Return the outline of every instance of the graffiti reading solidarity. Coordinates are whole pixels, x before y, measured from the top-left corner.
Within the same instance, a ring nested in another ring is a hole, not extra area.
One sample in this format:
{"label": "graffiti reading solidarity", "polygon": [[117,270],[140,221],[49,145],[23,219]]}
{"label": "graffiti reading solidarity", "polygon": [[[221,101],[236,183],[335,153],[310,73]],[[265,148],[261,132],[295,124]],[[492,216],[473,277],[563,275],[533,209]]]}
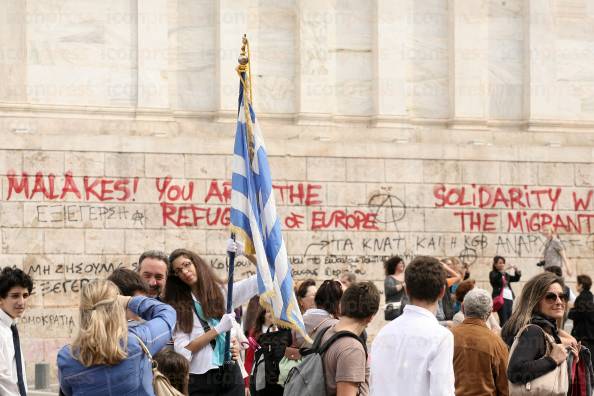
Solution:
{"label": "graffiti reading solidarity", "polygon": [[496,187],[472,184],[456,187],[447,187],[442,184],[437,184],[433,190],[434,204],[436,208],[455,208],[460,210],[452,212],[453,216],[459,221],[461,232],[537,232],[547,225],[551,226],[566,233],[589,234],[593,232],[594,213],[591,213],[594,204],[593,199],[594,190],[590,190],[582,194],[575,191],[568,195],[570,206],[565,211],[561,211],[560,204],[565,197],[562,187]]}

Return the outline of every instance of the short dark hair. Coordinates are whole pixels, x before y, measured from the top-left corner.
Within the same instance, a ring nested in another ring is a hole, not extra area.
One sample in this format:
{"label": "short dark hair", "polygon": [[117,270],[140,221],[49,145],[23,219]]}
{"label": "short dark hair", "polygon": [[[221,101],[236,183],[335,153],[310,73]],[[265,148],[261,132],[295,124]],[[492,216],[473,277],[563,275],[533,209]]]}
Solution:
{"label": "short dark hair", "polygon": [[559,266],[549,266],[544,269],[545,271],[550,272],[560,277],[564,277],[563,276],[562,268]]}
{"label": "short dark hair", "polygon": [[320,286],[316,293],[314,300],[317,308],[322,309],[326,311],[334,316],[338,316],[339,312],[339,306],[341,298],[343,294],[341,283],[337,281],[333,280],[325,280]]}
{"label": "short dark hair", "polygon": [[403,262],[403,259],[399,256],[394,256],[390,258],[384,263],[385,270],[385,274],[387,275],[391,275],[395,274],[396,269],[397,265],[401,262]]}
{"label": "short dark hair", "polygon": [[127,296],[134,296],[136,292],[140,292],[144,294],[149,294],[149,287],[147,283],[138,273],[126,268],[117,268],[107,279],[113,282],[119,289],[122,295]]}
{"label": "short dark hair", "polygon": [[372,282],[361,282],[359,283],[355,283],[345,290],[340,301],[340,306],[341,314],[344,316],[356,319],[365,319],[376,314],[379,308],[380,296],[379,290],[377,288]]}
{"label": "short dark hair", "polygon": [[462,303],[467,293],[475,287],[475,283],[476,283],[474,279],[469,279],[461,282],[456,289],[455,293],[456,301]]}
{"label": "short dark hair", "polygon": [[140,271],[142,261],[147,258],[157,259],[158,260],[163,261],[166,265],[167,269],[169,266],[169,257],[164,252],[157,250],[149,250],[142,253],[138,260],[138,263],[137,270]]}
{"label": "short dark hair", "polygon": [[184,395],[188,394],[188,387],[189,361],[181,355],[170,349],[163,349],[154,355],[154,360],[157,362],[159,371],[168,378],[172,386]]}
{"label": "short dark hair", "polygon": [[493,259],[492,268],[495,272],[496,270],[495,266],[500,259],[503,260],[503,263],[506,263],[506,259],[502,256],[497,255],[493,257]]}
{"label": "short dark hair", "polygon": [[33,288],[33,283],[32,278],[23,271],[19,269],[10,267],[4,267],[0,273],[0,298],[6,298],[10,290],[14,287],[19,286],[28,290],[29,293],[31,293]]}
{"label": "short dark hair", "polygon": [[592,285],[592,280],[590,276],[583,274],[577,276],[577,283],[581,285],[584,290],[590,290],[590,289]]}
{"label": "short dark hair", "polygon": [[405,278],[406,288],[409,298],[433,303],[438,300],[440,294],[446,283],[446,274],[442,264],[436,258],[428,256],[416,256],[413,260],[407,267],[405,271]]}
{"label": "short dark hair", "polygon": [[303,298],[306,296],[308,288],[311,286],[315,286],[316,284],[315,280],[311,279],[306,279],[300,283],[296,291],[296,297],[299,298]]}

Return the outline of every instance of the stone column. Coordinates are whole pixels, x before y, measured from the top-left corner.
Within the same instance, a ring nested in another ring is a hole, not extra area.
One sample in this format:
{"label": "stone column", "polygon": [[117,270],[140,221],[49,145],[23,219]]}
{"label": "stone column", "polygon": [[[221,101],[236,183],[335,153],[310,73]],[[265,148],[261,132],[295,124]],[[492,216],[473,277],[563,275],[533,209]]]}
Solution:
{"label": "stone column", "polygon": [[[216,63],[215,69],[217,94],[215,119],[220,122],[235,122],[236,118],[239,80],[235,70],[242,43],[242,34],[247,34],[251,44],[257,42],[254,33],[255,29],[248,31],[250,12],[250,0],[218,0],[217,19],[218,23],[217,30]],[[253,52],[254,64],[258,64]]]}
{"label": "stone column", "polygon": [[408,88],[410,100],[409,113],[413,121],[430,124],[445,123],[451,115],[450,111],[451,95],[449,85],[451,67],[449,49],[452,44],[448,38],[448,33],[451,29],[449,21],[450,13],[447,1],[411,1],[412,11],[411,36],[406,49],[406,54],[408,65]]}
{"label": "stone column", "polygon": [[335,1],[329,0],[299,0],[298,19],[298,40],[297,48],[298,54],[297,113],[296,123],[301,124],[308,124],[321,125],[330,123],[336,107],[335,100],[335,70],[337,66],[335,60],[335,51],[336,14]]}
{"label": "stone column", "polygon": [[451,0],[450,18],[450,66],[451,118],[450,126],[454,128],[469,129],[486,128],[486,123],[488,104],[488,24],[488,0]]}
{"label": "stone column", "polygon": [[488,71],[489,85],[488,112],[490,125],[511,126],[521,127],[523,115],[523,90],[524,36],[524,0],[512,0],[500,1],[490,0],[489,11],[489,35],[488,44],[489,48]]}
{"label": "stone column", "polygon": [[373,91],[374,105],[374,114],[372,124],[376,126],[406,126],[408,118],[407,83],[408,54],[408,42],[411,38],[412,8],[412,0],[403,0],[396,2],[392,0],[376,0],[374,14],[374,45],[373,49],[374,71]]}
{"label": "stone column", "polygon": [[558,119],[559,99],[556,88],[556,69],[555,30],[552,6],[552,2],[545,0],[532,0],[525,3],[525,53],[524,70],[525,74],[524,83],[524,110],[529,129],[537,128],[542,120]]}
{"label": "stone column", "polygon": [[16,102],[20,103],[27,102],[27,56],[26,33],[27,29],[26,10],[26,2],[19,0],[5,0],[0,3],[0,75],[4,76],[0,85],[0,102]]}
{"label": "stone column", "polygon": [[167,109],[170,107],[168,73],[169,73],[168,54],[169,43],[168,39],[169,17],[167,0],[137,0],[137,55],[138,75],[137,82],[137,108]]}

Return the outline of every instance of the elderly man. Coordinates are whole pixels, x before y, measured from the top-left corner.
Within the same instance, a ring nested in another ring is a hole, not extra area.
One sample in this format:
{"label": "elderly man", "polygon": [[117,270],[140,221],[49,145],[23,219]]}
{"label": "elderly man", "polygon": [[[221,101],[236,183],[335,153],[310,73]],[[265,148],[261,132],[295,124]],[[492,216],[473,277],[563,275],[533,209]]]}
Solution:
{"label": "elderly man", "polygon": [[470,396],[475,395],[508,395],[507,367],[508,351],[503,341],[489,330],[486,324],[492,310],[492,300],[489,292],[476,288],[468,292],[463,300],[462,307],[465,317],[463,322],[452,330],[454,337],[454,359],[455,385],[456,395]]}

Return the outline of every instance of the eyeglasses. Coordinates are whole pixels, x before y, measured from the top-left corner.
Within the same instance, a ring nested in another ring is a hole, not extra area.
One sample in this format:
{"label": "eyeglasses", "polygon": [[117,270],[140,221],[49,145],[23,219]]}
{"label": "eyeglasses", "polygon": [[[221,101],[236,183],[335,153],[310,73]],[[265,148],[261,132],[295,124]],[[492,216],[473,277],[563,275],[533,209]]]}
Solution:
{"label": "eyeglasses", "polygon": [[179,275],[189,269],[191,265],[193,265],[194,264],[190,261],[189,260],[182,262],[181,266],[173,270],[174,275],[179,277]]}
{"label": "eyeglasses", "polygon": [[549,303],[555,303],[560,298],[561,302],[565,303],[567,302],[569,298],[568,298],[567,294],[563,293],[558,294],[553,292],[547,292],[545,295],[545,300]]}

